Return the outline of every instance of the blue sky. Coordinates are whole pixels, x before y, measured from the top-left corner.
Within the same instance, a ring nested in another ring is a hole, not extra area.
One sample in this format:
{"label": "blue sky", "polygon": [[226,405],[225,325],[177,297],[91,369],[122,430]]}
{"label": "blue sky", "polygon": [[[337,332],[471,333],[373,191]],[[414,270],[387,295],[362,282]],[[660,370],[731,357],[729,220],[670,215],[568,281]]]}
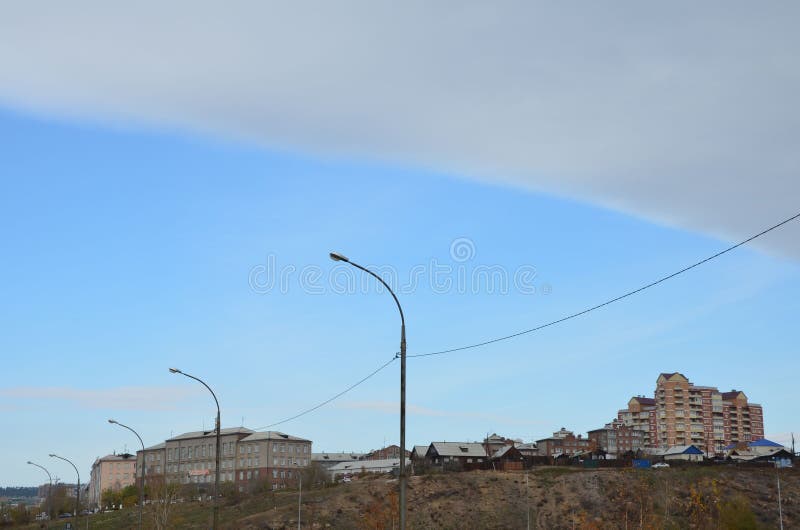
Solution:
{"label": "blue sky", "polygon": [[[205,379],[220,396],[224,426],[264,427],[330,397],[389,359],[397,349],[399,321],[390,297],[373,289],[338,294],[326,281],[342,271],[326,255],[334,249],[365,265],[392,267],[402,280],[416,267],[428,271],[436,264],[472,275],[476,267],[495,266],[506,274],[535,270],[533,295],[511,286],[506,294],[491,292],[484,283],[475,289],[438,291],[425,281],[400,295],[407,316],[409,353],[420,353],[475,342],[525,329],[615,296],[724,248],[728,241],[568,198],[411,164],[380,162],[368,157],[326,156],[312,150],[276,150],[255,143],[155,127],[118,126],[7,109],[0,112],[0,238],[3,242],[0,350],[3,360],[0,402],[6,433],[0,453],[0,485],[36,484],[43,480],[27,459],[46,465],[63,480],[72,480],[72,470],[46,457],[52,451],[74,460],[85,478],[95,457],[136,446],[127,432],[105,423],[109,416],[135,427],[150,446],[175,433],[212,426],[213,402],[198,384],[167,372],[172,365]],[[474,440],[492,432],[531,441],[564,426],[582,433],[611,420],[633,394],[651,394],[659,371],[681,371],[697,384],[740,389],[765,408],[766,433],[783,441],[789,431],[800,431],[792,397],[796,384],[796,301],[800,293],[798,262],[763,249],[743,248],[665,284],[581,318],[506,342],[436,358],[408,360],[408,445],[437,440]],[[367,450],[398,441],[398,362],[334,403],[277,429],[314,440],[314,451]],[[320,271],[312,293],[293,272],[285,289],[253,287],[254,274],[274,265],[279,271]],[[469,259],[459,262],[450,252],[454,240],[468,245]],[[796,212],[774,211],[773,223]],[[782,229],[797,238],[797,225]]]}

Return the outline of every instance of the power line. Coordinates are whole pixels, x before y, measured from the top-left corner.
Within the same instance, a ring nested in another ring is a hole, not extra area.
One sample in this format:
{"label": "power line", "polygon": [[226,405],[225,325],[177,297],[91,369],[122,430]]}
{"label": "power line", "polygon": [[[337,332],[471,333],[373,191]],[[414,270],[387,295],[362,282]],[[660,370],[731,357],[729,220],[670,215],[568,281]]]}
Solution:
{"label": "power line", "polygon": [[312,407],[280,421],[255,429],[257,431],[266,430],[275,426],[294,420],[312,412],[337,399],[352,390],[377,374],[397,359],[399,355],[395,354],[391,359],[363,378],[332,397]]}
{"label": "power line", "polygon": [[[410,358],[428,357],[472,349],[511,339],[537,331],[583,315],[609,305],[657,285],[717,258],[766,234],[790,222],[800,218],[800,212],[748,238],[717,253],[643,286],[601,303],[583,310],[523,331],[477,343],[449,349],[419,354],[406,355]],[[363,378],[330,398],[312,407],[280,421],[259,428],[254,430],[261,431],[297,419],[314,411],[328,404],[357,387],[376,375],[397,359],[399,354],[396,353],[391,359]]]}
{"label": "power line", "polygon": [[662,283],[719,257],[764,235],[790,222],[800,218],[800,212],[752,236],[717,253],[677,271],[638,288],[596,305],[580,311],[526,330],[476,343],[458,347],[425,353],[407,355],[408,358],[436,356],[480,347],[514,338],[537,331],[578,317],[614,303]]}

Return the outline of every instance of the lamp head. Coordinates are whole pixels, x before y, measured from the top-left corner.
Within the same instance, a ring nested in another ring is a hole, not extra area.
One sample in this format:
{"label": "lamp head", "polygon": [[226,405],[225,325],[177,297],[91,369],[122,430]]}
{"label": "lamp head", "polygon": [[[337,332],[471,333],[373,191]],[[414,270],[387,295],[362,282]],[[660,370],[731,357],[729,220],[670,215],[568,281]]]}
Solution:
{"label": "lamp head", "polygon": [[32,464],[30,465],[34,464],[30,461],[27,461],[27,464]]}
{"label": "lamp head", "polygon": [[340,261],[349,262],[349,259],[345,256],[339,253],[335,252],[331,252],[330,251],[329,256],[333,261]]}
{"label": "lamp head", "polygon": [[176,368],[169,368],[169,371],[172,373],[182,373],[181,370],[180,370]]}
{"label": "lamp head", "polygon": [[113,424],[117,424],[118,422],[116,420],[112,419],[108,419],[108,423]]}
{"label": "lamp head", "polygon": [[50,457],[55,457],[58,455],[53,454],[49,454]]}

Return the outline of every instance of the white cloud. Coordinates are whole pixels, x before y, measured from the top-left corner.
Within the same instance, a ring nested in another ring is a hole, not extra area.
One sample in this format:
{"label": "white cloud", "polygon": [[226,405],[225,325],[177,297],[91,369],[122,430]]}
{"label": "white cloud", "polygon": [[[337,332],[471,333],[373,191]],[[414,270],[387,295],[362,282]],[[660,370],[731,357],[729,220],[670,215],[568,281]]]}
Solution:
{"label": "white cloud", "polygon": [[[21,1],[0,6],[0,101],[12,106],[112,122],[175,127],[257,142],[266,146],[403,163],[574,197],[660,221],[736,240],[796,211],[800,194],[800,105],[800,35],[795,28],[800,9],[796,2],[685,2],[654,3],[414,2],[157,2],[113,3],[86,0],[67,3]],[[759,243],[794,258],[800,257],[798,227],[790,227]]]}
{"label": "white cloud", "polygon": [[0,395],[9,398],[16,400],[70,401],[86,409],[133,410],[142,410],[146,411],[174,409],[178,403],[197,394],[199,390],[182,387],[157,387],[130,386],[124,387],[101,389],[81,389],[66,387],[16,387],[0,389]]}

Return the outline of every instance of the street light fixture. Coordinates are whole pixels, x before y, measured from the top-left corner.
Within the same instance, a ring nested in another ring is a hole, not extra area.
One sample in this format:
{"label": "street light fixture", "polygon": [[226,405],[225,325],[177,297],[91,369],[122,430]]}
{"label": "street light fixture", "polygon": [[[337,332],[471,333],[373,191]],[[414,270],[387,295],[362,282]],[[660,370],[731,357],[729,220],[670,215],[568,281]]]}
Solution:
{"label": "street light fixture", "polygon": [[77,468],[73,462],[66,458],[59,456],[55,454],[49,454],[49,456],[55,458],[68,462],[74,469],[76,473],[77,477],[76,502],[76,508],[75,512],[76,522],[76,527],[78,526],[78,522],[80,506],[80,476]]}
{"label": "street light fixture", "polygon": [[108,423],[120,426],[134,433],[139,440],[142,447],[142,454],[143,458],[142,467],[142,475],[141,482],[139,486],[139,529],[141,530],[143,522],[143,514],[144,498],[145,486],[146,464],[146,457],[145,446],[141,437],[135,430],[128,426],[120,423],[113,419],[108,419]]}
{"label": "street light fixture", "polygon": [[215,468],[214,498],[213,501],[213,524],[212,528],[215,530],[219,527],[218,523],[219,519],[218,508],[219,503],[218,499],[219,491],[220,469],[220,454],[221,442],[220,444],[221,427],[220,408],[218,400],[214,392],[204,381],[199,378],[184,372],[176,368],[169,368],[169,371],[174,374],[179,374],[195,380],[199,382],[208,389],[214,399],[217,408],[216,425],[215,429],[216,433]]}
{"label": "street light fixture", "polygon": [[45,471],[48,476],[49,481],[48,492],[48,519],[52,517],[52,477],[49,471],[45,467],[35,463],[31,461],[27,461],[27,464],[35,466]]}
{"label": "street light fixture", "polygon": [[404,313],[397,297],[389,285],[378,275],[364,267],[352,261],[342,254],[335,252],[330,252],[329,257],[334,261],[347,263],[377,279],[388,291],[394,299],[400,314],[401,322],[400,357],[401,362],[400,391],[400,467],[399,486],[400,530],[406,530],[406,487],[407,483],[405,453],[405,427],[406,405],[406,339]]}

